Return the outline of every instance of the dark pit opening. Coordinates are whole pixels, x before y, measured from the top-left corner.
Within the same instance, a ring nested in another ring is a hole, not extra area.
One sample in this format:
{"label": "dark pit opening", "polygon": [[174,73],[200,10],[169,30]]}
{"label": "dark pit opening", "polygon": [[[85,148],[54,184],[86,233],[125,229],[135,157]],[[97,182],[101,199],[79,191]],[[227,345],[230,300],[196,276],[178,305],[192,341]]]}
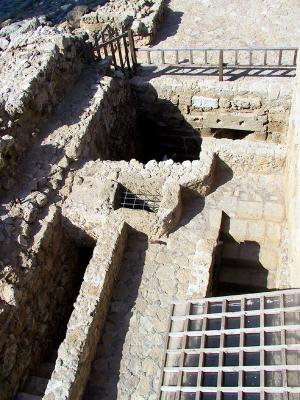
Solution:
{"label": "dark pit opening", "polygon": [[74,309],[74,305],[78,296],[83,279],[85,271],[92,257],[94,248],[92,247],[79,247],[76,249],[77,257],[77,269],[73,272],[72,281],[72,286],[68,294],[67,292],[65,298],[67,301],[65,312],[60,322],[60,326],[54,339],[53,344],[54,348],[58,348],[61,343],[64,339],[66,335],[67,327],[68,322]]}
{"label": "dark pit opening", "polygon": [[267,282],[268,274],[268,270],[263,267],[259,260],[260,246],[258,242],[254,241],[249,241],[239,242],[235,241],[229,233],[230,219],[224,212],[223,214],[220,237],[215,256],[215,263],[212,276],[212,296],[238,295],[240,294],[264,292],[268,290]]}
{"label": "dark pit opening", "polygon": [[214,138],[221,139],[241,140],[244,139],[254,133],[254,131],[241,130],[233,129],[211,129],[211,134]]}
{"label": "dark pit opening", "polygon": [[153,159],[157,161],[164,161],[171,158],[175,162],[182,162],[186,160],[198,160],[201,148],[201,138],[198,130],[194,129],[184,117],[184,112],[181,112],[177,106],[169,101],[160,99],[153,103],[149,104],[140,99],[137,105],[137,120],[139,143],[140,149],[139,160],[145,163]]}

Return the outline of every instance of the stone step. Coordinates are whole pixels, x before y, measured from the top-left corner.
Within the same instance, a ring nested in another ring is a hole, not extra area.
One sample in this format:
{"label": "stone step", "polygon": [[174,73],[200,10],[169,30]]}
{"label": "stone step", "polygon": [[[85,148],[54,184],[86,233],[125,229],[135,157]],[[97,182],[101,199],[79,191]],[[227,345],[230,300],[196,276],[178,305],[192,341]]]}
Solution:
{"label": "stone step", "polygon": [[36,371],[36,375],[42,378],[50,379],[50,378],[55,367],[55,363],[53,362],[45,362],[41,364]]}
{"label": "stone step", "polygon": [[49,380],[44,378],[42,378],[35,376],[31,376],[27,381],[25,384],[23,388],[24,392],[39,396],[43,396],[44,394]]}
{"label": "stone step", "polygon": [[23,392],[18,392],[14,399],[15,400],[41,400],[42,398],[42,396],[39,396]]}

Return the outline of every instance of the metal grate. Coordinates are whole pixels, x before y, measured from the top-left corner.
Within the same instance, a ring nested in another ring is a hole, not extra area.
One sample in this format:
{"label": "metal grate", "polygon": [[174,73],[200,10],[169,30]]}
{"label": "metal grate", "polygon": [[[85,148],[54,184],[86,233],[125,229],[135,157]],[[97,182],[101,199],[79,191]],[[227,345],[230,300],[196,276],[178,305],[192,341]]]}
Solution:
{"label": "metal grate", "polygon": [[159,208],[160,199],[158,194],[146,194],[140,193],[136,194],[129,191],[129,190],[125,189],[125,190],[121,192],[121,207],[123,208],[127,208],[139,210],[142,210],[150,212],[157,212]]}
{"label": "metal grate", "polygon": [[159,396],[159,400],[300,400],[300,289],[265,293],[192,300],[185,303],[173,303],[172,308]]}

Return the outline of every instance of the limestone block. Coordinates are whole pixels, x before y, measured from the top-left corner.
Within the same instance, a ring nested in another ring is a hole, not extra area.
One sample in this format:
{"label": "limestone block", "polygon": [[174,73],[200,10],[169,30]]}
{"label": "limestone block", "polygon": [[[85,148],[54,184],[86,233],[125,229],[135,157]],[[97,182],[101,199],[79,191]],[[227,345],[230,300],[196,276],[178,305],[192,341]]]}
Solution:
{"label": "limestone block", "polygon": [[284,205],[279,203],[273,202],[266,202],[264,206],[264,218],[269,221],[276,222],[281,222],[284,220],[285,214]]}
{"label": "limestone block", "polygon": [[230,100],[227,98],[220,98],[219,103],[220,108],[230,108],[231,104]]}
{"label": "limestone block", "polygon": [[252,219],[256,220],[257,219],[261,219],[263,214],[263,203],[261,202],[241,201],[239,201],[237,207],[237,217],[247,219]]}
{"label": "limestone block", "polygon": [[267,222],[266,224],[265,241],[271,245],[277,246],[280,244],[281,238],[281,225],[278,223]]}
{"label": "limestone block", "polygon": [[239,219],[232,218],[230,219],[230,223],[229,232],[230,236],[232,236],[234,240],[238,241],[242,241],[246,240],[247,233],[246,235],[247,229],[247,221]]}
{"label": "limestone block", "polygon": [[247,223],[247,234],[246,236],[247,240],[261,242],[264,240],[266,228],[266,225],[264,221],[252,221]]}
{"label": "limestone block", "polygon": [[192,104],[192,99],[191,95],[181,94],[180,93],[179,100],[179,104],[182,105],[191,106]]}
{"label": "limestone block", "polygon": [[251,97],[237,96],[233,98],[232,102],[231,102],[233,107],[237,109],[257,109],[261,107],[261,100],[257,97]]}
{"label": "limestone block", "polygon": [[215,109],[219,107],[219,99],[215,98],[206,97],[202,96],[193,96],[192,99],[192,106],[198,108],[210,108]]}
{"label": "limestone block", "polygon": [[222,112],[223,113],[213,112],[203,112],[203,126],[210,128],[216,128],[235,129],[240,130],[261,131],[265,131],[267,119],[265,115],[261,116],[256,113],[244,113],[232,112],[228,113]]}

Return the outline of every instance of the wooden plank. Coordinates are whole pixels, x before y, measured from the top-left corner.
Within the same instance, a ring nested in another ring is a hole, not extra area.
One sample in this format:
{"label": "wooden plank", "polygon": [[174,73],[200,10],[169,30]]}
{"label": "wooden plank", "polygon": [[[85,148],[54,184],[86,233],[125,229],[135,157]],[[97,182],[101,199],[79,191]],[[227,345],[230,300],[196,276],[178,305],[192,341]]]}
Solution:
{"label": "wooden plank", "polygon": [[165,54],[164,50],[162,50],[160,51],[161,55],[161,60],[162,64],[165,64]]}
{"label": "wooden plank", "polygon": [[98,60],[101,60],[102,59],[100,50],[99,46],[99,42],[97,34],[95,32],[94,38],[96,49],[97,54],[98,58]]}
{"label": "wooden plank", "polygon": [[122,71],[124,71],[124,64],[122,52],[121,45],[119,37],[117,28],[115,30],[116,38],[117,36],[116,41],[118,53],[120,64]]}
{"label": "wooden plank", "polygon": [[135,72],[137,65],[137,59],[135,47],[134,41],[133,32],[130,28],[128,31],[128,35],[129,45],[132,61],[133,69]]}
{"label": "wooden plank", "polygon": [[238,50],[235,50],[235,64],[236,66],[239,65],[238,62]]}
{"label": "wooden plank", "polygon": [[125,60],[127,65],[127,67],[130,73],[131,69],[130,60],[129,56],[128,47],[127,39],[127,35],[125,36],[123,36],[123,40],[125,56]]}
{"label": "wooden plank", "polygon": [[264,53],[264,64],[266,67],[267,63],[267,50],[265,50]]}
{"label": "wooden plank", "polygon": [[282,50],[279,50],[279,54],[278,65],[281,66],[282,64]]}
{"label": "wooden plank", "polygon": [[220,50],[219,53],[219,81],[223,81],[223,50]]}
{"label": "wooden plank", "polygon": [[103,48],[105,57],[108,57],[108,53],[106,44],[105,43],[105,36],[103,32],[101,33],[102,41],[103,41],[102,48]]}
{"label": "wooden plank", "polygon": [[193,64],[194,64],[193,54],[193,50],[191,50],[189,51],[190,55],[190,63]]}
{"label": "wooden plank", "polygon": [[112,42],[110,45],[110,46],[112,57],[113,64],[116,70],[118,67],[117,62],[116,60],[114,46]]}
{"label": "wooden plank", "polygon": [[297,55],[298,51],[296,48],[294,51],[293,65],[296,66],[297,62]]}

